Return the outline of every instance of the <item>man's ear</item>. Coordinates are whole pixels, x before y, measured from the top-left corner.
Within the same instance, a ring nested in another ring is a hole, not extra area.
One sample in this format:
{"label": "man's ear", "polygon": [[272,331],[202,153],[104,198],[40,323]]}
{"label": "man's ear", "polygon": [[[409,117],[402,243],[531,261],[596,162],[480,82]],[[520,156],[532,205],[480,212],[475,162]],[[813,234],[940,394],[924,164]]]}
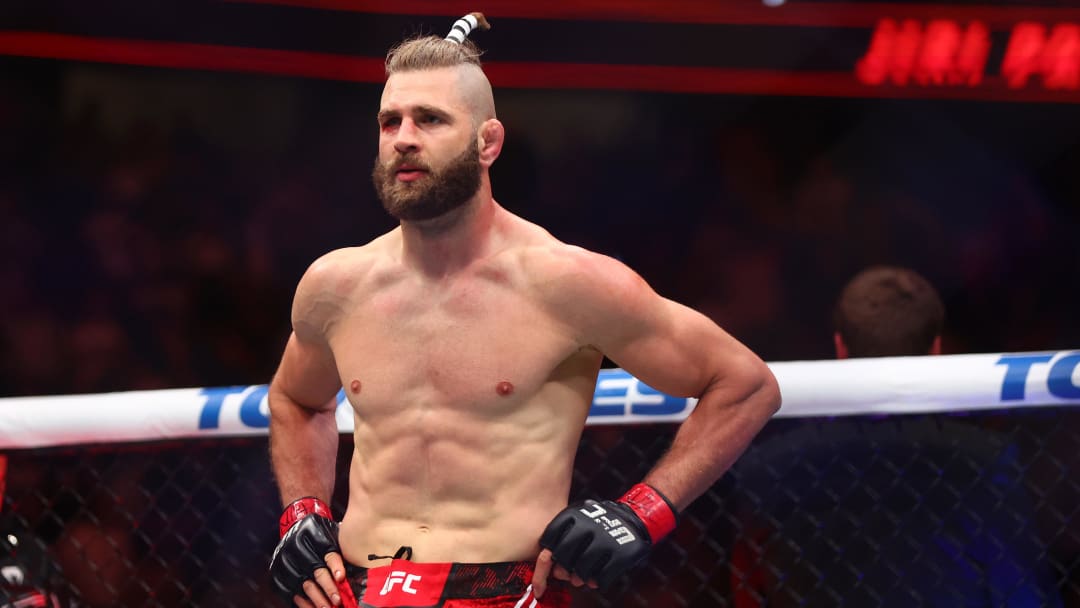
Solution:
{"label": "man's ear", "polygon": [[483,122],[478,130],[477,143],[479,150],[479,160],[481,165],[486,168],[491,166],[501,153],[505,137],[505,130],[501,122],[496,119],[489,119]]}
{"label": "man's ear", "polygon": [[840,332],[834,332],[833,337],[834,345],[837,359],[845,359],[849,358],[849,352],[848,348],[844,342]]}

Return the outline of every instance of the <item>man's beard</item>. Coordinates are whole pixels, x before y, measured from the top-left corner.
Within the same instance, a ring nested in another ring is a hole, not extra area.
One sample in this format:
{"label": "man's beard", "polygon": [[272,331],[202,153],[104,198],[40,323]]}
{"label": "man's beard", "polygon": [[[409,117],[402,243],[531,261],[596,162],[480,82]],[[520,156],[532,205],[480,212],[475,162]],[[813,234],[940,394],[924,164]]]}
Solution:
{"label": "man's beard", "polygon": [[[461,154],[454,158],[442,169],[437,171],[420,161],[413,155],[397,155],[390,162],[382,163],[377,157],[372,174],[373,184],[385,210],[392,216],[400,220],[411,221],[421,221],[436,218],[462,206],[478,192],[481,181],[478,142],[476,136]],[[420,179],[410,182],[397,181],[396,169],[403,164],[427,172]]]}

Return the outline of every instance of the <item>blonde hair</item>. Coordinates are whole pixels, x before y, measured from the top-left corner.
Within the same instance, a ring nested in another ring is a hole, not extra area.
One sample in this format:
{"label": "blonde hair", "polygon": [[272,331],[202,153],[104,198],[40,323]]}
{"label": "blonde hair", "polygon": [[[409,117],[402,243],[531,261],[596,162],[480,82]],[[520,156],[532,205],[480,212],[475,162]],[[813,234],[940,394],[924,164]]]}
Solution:
{"label": "blonde hair", "polygon": [[459,43],[436,36],[425,36],[406,40],[392,48],[387,54],[385,68],[387,76],[400,72],[425,70],[466,65],[481,67],[480,57],[483,52],[470,40]]}
{"label": "blonde hair", "polygon": [[397,72],[423,70],[470,65],[481,67],[480,58],[482,51],[467,36],[477,28],[487,30],[491,27],[482,12],[472,12],[455,21],[448,35],[444,38],[433,36],[416,37],[402,42],[389,51],[386,58],[385,67],[387,76]]}

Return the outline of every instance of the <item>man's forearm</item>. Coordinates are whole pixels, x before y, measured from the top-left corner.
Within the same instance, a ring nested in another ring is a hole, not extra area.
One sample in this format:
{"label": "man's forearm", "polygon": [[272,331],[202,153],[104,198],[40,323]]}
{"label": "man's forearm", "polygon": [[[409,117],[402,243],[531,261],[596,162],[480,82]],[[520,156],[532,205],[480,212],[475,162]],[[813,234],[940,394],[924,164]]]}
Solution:
{"label": "man's forearm", "polygon": [[304,496],[315,496],[329,503],[334,488],[338,440],[338,433],[334,408],[316,410],[302,406],[272,384],[268,395],[270,414],[270,457],[283,505]]}
{"label": "man's forearm", "polygon": [[775,379],[767,369],[735,386],[718,386],[706,391],[701,397],[694,411],[680,427],[670,449],[646,477],[645,482],[659,489],[681,511],[707,490],[738,458],[779,407],[780,395]]}

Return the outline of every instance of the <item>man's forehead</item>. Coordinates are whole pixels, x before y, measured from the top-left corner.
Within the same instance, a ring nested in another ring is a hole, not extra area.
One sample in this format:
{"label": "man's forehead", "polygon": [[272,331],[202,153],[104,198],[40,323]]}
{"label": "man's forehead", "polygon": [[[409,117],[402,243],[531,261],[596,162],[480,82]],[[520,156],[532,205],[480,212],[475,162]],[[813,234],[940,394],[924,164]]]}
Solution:
{"label": "man's forehead", "polygon": [[454,68],[438,68],[439,69],[405,71],[393,74],[389,77],[384,87],[381,102],[381,111],[396,110],[418,105],[449,109],[468,110],[462,95],[459,71]]}

